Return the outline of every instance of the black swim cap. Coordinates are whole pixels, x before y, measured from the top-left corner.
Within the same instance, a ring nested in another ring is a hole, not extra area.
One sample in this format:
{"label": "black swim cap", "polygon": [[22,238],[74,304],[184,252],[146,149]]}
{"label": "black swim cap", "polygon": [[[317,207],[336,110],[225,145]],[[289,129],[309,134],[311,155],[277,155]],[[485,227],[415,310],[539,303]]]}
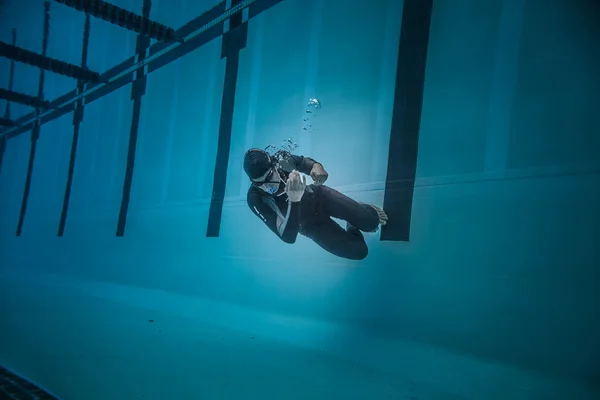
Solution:
{"label": "black swim cap", "polygon": [[272,166],[271,158],[267,152],[261,149],[254,148],[247,151],[244,157],[244,164],[243,166],[244,170],[250,179],[256,179],[260,177],[266,173]]}

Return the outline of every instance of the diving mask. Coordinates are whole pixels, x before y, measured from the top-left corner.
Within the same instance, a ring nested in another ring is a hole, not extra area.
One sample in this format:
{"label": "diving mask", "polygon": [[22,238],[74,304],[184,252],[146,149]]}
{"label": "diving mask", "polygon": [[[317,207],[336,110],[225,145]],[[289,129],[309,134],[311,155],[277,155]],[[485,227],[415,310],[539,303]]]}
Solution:
{"label": "diving mask", "polygon": [[275,194],[279,189],[281,181],[281,178],[275,168],[271,168],[261,179],[260,181],[254,181],[255,185],[265,192],[269,194]]}

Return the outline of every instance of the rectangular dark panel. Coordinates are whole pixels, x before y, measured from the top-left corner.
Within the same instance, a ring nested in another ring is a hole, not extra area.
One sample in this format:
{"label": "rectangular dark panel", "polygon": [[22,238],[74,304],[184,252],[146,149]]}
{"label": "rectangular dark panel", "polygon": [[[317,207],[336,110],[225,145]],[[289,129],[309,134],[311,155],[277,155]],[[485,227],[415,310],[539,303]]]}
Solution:
{"label": "rectangular dark panel", "polygon": [[31,132],[29,161],[28,162],[28,166],[22,201],[16,234],[17,237],[21,235],[27,208],[28,203],[28,199],[30,192],[32,175],[37,147],[37,143],[39,136],[40,126],[37,122]]}
{"label": "rectangular dark panel", "polygon": [[[15,61],[11,59],[10,63],[9,76],[9,81],[8,90],[11,91],[13,90],[14,82],[14,77]],[[10,119],[10,102],[8,101],[7,100],[4,116],[5,119]],[[14,27],[12,30],[12,39],[11,44],[16,47],[16,30]]]}
{"label": "rectangular dark panel", "polygon": [[4,135],[0,137],[0,174],[2,170],[2,167],[3,157],[4,155],[6,150],[7,144],[7,139]]}
{"label": "rectangular dark panel", "polygon": [[[25,185],[19,219],[16,233],[17,237],[21,235],[28,202],[28,197],[30,192],[32,176],[36,152],[37,144],[41,128],[40,121],[36,121],[33,127],[31,138],[31,142],[30,153]],[[50,5],[52,4],[48,1],[44,3],[44,19],[42,43],[42,56],[45,57],[47,53],[50,27]],[[43,101],[44,97],[45,69],[40,69],[40,75],[38,89],[38,99]],[[40,113],[40,110],[36,108],[36,113]]]}
{"label": "rectangular dark panel", "polygon": [[[248,29],[247,22],[242,24],[242,14],[237,14],[230,19],[230,30],[223,36],[222,53],[221,58],[227,58],[224,83],[216,160],[214,174],[213,187],[209,212],[207,231],[206,237],[218,237],[220,232],[220,226],[226,186],[227,171],[229,162],[231,137],[236,89],[238,76],[239,56],[241,50],[246,47]],[[232,7],[238,4],[241,0],[232,0]]]}
{"label": "rectangular dark panel", "polygon": [[387,173],[385,187],[384,206],[390,221],[381,229],[380,241],[409,241],[414,186],[417,163],[418,146],[427,56],[433,0],[404,0],[397,68]]}
{"label": "rectangular dark panel", "polygon": [[[65,228],[69,205],[75,164],[76,155],[80,129],[80,125],[83,120],[84,112],[84,105],[82,100],[78,100],[73,115],[73,124],[74,128],[71,148],[67,181],[58,232],[58,236],[63,236]],[[83,37],[82,56],[81,67],[86,69],[90,34],[91,23],[89,14],[86,14]],[[84,81],[79,81],[77,85],[78,91],[81,92],[84,88]]]}
{"label": "rectangular dark panel", "polygon": [[[3,118],[0,118],[0,127],[11,127],[15,125],[14,121],[10,119],[10,102],[7,101],[4,116]],[[7,135],[2,135],[0,138],[0,172],[1,172],[4,154],[6,150],[7,142]],[[9,81],[8,90],[12,91],[14,83],[14,75],[15,61],[11,60],[10,64],[9,77]],[[16,44],[16,29],[12,28],[12,45],[15,46]],[[2,128],[0,128],[0,132],[2,132]]]}
{"label": "rectangular dark panel", "polygon": [[[140,118],[142,99],[146,92],[147,81],[147,77],[144,73],[144,67],[140,67],[137,71],[136,77],[132,85],[131,98],[133,102],[133,109],[127,158],[121,205],[116,233],[116,236],[123,236],[125,231],[129,203],[130,199],[135,160]],[[142,35],[138,35],[136,46],[136,52],[140,60],[144,59],[147,50],[150,45],[150,39]],[[143,9],[142,14],[144,18],[150,18],[151,0],[144,0]]]}

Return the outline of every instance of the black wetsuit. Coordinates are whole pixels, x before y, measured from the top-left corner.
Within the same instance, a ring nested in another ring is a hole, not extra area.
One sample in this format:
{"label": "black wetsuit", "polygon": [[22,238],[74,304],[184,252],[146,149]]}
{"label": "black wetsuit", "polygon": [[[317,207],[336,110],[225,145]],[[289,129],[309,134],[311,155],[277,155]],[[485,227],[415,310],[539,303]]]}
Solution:
{"label": "black wetsuit", "polygon": [[[337,256],[349,259],[358,260],[364,259],[369,252],[361,231],[370,232],[376,230],[379,224],[379,218],[376,210],[366,204],[360,203],[327,186],[310,184],[306,186],[305,192],[300,202],[290,202],[291,206],[288,209],[288,198],[285,192],[285,186],[283,182],[276,193],[271,195],[252,185],[249,189],[247,195],[247,203],[251,210],[276,234],[285,242],[294,243],[298,233],[310,238],[324,249]],[[294,169],[308,175],[316,161],[310,158],[288,154],[284,159],[279,162],[277,169],[283,181],[286,182],[290,172]],[[346,220],[349,224],[345,230],[330,217]]]}

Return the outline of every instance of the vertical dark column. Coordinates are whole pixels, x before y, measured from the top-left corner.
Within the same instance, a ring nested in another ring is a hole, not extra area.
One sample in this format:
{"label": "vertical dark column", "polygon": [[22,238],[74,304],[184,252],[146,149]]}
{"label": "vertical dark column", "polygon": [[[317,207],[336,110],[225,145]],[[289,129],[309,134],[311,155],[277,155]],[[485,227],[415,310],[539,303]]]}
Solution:
{"label": "vertical dark column", "polygon": [[[74,129],[70,157],[67,183],[65,191],[61,216],[58,232],[58,236],[63,236],[64,232],[70,199],[77,149],[80,129],[80,125],[83,120],[84,112],[83,98],[76,102],[73,117],[73,123]],[[87,68],[87,61],[90,33],[90,15],[86,13],[85,18],[82,54],[82,59],[81,64],[82,68]],[[85,87],[85,81],[79,80],[77,84],[77,92],[78,94],[83,92]]]}
{"label": "vertical dark column", "polygon": [[[116,236],[123,236],[125,231],[129,203],[130,199],[135,160],[141,108],[142,98],[146,92],[147,78],[144,73],[144,67],[139,67],[135,74],[132,85],[131,98],[133,102],[133,109],[128,151],[126,169],[123,188],[122,199],[117,227]],[[136,48],[136,53],[140,62],[145,58],[146,52],[151,42],[150,38],[140,34],[137,39]],[[143,17],[148,19],[150,16],[151,0],[144,0],[142,13]]]}
{"label": "vertical dark column", "polygon": [[[13,90],[14,78],[15,61],[11,59],[10,64],[9,81],[9,85],[8,90],[11,91]],[[11,105],[9,101],[7,101],[6,105],[4,118],[9,119],[10,119],[10,105]],[[16,47],[16,30],[14,27],[12,30],[12,45]]]}
{"label": "vertical dark column", "polygon": [[404,0],[398,58],[394,102],[384,200],[384,207],[389,217],[389,223],[382,228],[380,241],[409,241],[413,194],[416,173],[419,135],[421,117],[427,55],[433,0]]}
{"label": "vertical dark column", "polygon": [[[16,233],[17,237],[21,235],[28,202],[28,197],[30,192],[31,180],[35,158],[37,143],[40,132],[40,120],[36,120],[33,127],[31,137],[31,143],[29,160],[24,192],[18,225]],[[50,24],[50,1],[46,0],[44,3],[44,20],[42,52],[42,56],[46,57],[49,36]],[[45,71],[40,68],[40,74],[38,90],[38,98],[41,100],[45,99],[43,91],[45,78]],[[35,109],[36,116],[40,114],[40,109]]]}
{"label": "vertical dark column", "polygon": [[[240,51],[246,47],[247,41],[247,22],[242,23],[242,13],[234,15],[230,19],[229,31],[224,34],[223,38],[221,58],[227,58],[221,112],[218,143],[212,194],[208,220],[207,237],[218,237],[220,232],[220,226],[222,214],[223,202],[225,195],[227,172],[230,153],[231,136],[236,88],[237,84],[239,60]],[[241,0],[232,0],[232,7],[241,2]]]}
{"label": "vertical dark column", "polygon": [[7,137],[6,135],[2,135],[0,138],[0,171],[1,173],[3,157],[6,150],[7,142]]}
{"label": "vertical dark column", "polygon": [[[7,142],[7,135],[3,135],[0,138],[0,173],[2,166],[4,153],[5,153]],[[10,66],[9,79],[9,83],[8,90],[12,91],[13,87],[14,79],[14,75],[15,61],[11,59]],[[10,103],[11,102],[7,101],[4,115],[4,119],[8,121],[10,118]],[[12,45],[16,47],[16,29],[12,28]]]}

